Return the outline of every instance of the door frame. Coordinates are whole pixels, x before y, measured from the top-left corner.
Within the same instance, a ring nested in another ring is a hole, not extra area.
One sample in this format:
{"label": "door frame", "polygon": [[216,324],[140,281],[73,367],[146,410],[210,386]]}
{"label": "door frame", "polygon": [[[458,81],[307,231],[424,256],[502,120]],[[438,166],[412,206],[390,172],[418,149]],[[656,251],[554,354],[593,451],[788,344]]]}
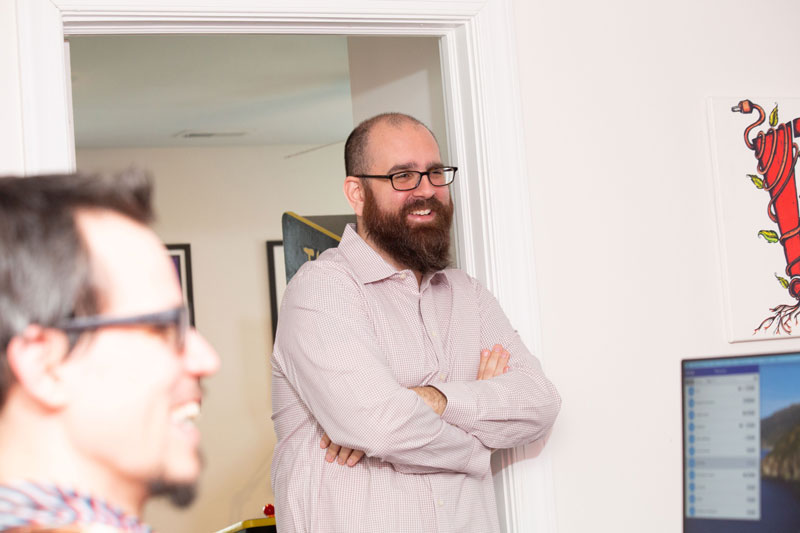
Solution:
{"label": "door frame", "polygon": [[[458,186],[453,190],[456,204],[456,242],[460,267],[483,282],[495,295],[525,341],[544,364],[534,263],[531,207],[516,59],[512,0],[340,0],[332,3],[313,0],[116,0],[16,0],[17,16],[23,174],[74,171],[75,162],[68,60],[64,52],[64,36],[99,34],[232,33],[434,36],[440,38],[449,154],[459,169]],[[547,452],[533,461],[538,452],[537,446],[499,451],[492,460],[500,520],[505,531],[553,532],[556,528],[551,462]]]}

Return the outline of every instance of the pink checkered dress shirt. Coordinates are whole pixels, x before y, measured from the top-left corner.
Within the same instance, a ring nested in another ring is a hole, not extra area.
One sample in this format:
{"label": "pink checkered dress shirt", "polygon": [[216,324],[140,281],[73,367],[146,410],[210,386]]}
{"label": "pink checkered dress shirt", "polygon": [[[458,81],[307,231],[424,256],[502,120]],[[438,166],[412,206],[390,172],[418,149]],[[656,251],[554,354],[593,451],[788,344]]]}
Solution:
{"label": "pink checkered dress shirt", "polygon": [[[411,271],[395,271],[349,225],[338,248],[326,251],[315,261],[306,263],[292,279],[284,294],[272,360],[272,390],[273,418],[278,439],[271,468],[278,530],[286,532],[499,532],[490,465],[491,449],[515,447],[545,436],[561,407],[558,393],[542,372],[538,361],[525,347],[493,296],[474,279],[454,268],[424,276],[420,287]],[[488,380],[476,381],[481,349],[500,343],[510,352],[510,372]],[[354,468],[327,462],[319,443],[324,431],[334,443],[365,451],[366,455]],[[436,386],[447,398],[447,406],[441,418],[409,387]]]}

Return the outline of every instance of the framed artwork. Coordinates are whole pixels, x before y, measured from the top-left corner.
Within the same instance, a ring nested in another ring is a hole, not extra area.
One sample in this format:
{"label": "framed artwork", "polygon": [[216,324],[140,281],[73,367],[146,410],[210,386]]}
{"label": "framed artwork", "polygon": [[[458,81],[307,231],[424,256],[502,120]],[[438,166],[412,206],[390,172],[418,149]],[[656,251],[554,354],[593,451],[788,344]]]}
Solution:
{"label": "framed artwork", "polygon": [[754,95],[741,95],[728,98],[713,98],[709,100],[711,144],[715,174],[718,232],[720,240],[721,275],[729,342],[800,337],[800,216],[796,170],[800,132],[800,98],[788,98]]}
{"label": "framed artwork", "polygon": [[190,324],[195,327],[195,316],[193,304],[193,294],[190,244],[167,244],[166,247],[175,267],[181,287],[185,305],[189,311]]}
{"label": "framed artwork", "polygon": [[266,242],[269,289],[270,308],[272,320],[272,332],[274,341],[277,328],[278,318],[278,313],[283,294],[287,285],[283,241],[279,240],[272,240]]}

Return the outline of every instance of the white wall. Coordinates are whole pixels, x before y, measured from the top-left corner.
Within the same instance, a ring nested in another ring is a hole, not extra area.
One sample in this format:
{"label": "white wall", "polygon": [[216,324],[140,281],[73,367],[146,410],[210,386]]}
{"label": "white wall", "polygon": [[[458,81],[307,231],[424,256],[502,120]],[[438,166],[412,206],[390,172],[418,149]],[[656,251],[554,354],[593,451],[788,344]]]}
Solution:
{"label": "white wall", "polygon": [[281,214],[289,209],[303,215],[343,214],[352,212],[341,191],[344,175],[341,143],[288,159],[284,156],[309,148],[305,146],[78,150],[78,169],[85,171],[117,171],[134,163],[153,172],[155,180],[155,201],[158,219],[154,229],[166,243],[191,243],[196,326],[218,351],[223,362],[219,373],[208,381],[200,422],[206,463],[197,502],[186,512],[179,512],[162,500],[150,504],[144,514],[157,530],[167,532],[195,532],[214,531],[241,520],[261,516],[262,505],[274,502],[268,471],[276,438],[270,418],[269,358],[272,348],[265,241],[282,239]]}
{"label": "white wall", "polygon": [[15,74],[19,72],[18,49],[18,41],[16,17],[16,0],[0,0],[0,51],[0,73],[10,73],[0,77],[0,135],[0,175],[22,175],[24,166],[22,148],[22,122],[19,78]]}
{"label": "white wall", "polygon": [[736,0],[641,2],[630,0],[551,2],[513,1],[530,177],[544,349],[548,371],[564,396],[563,410],[550,446],[554,456],[555,494],[560,533],[583,533],[588,531],[671,532],[681,531],[682,495],[680,358],[799,349],[800,343],[785,340],[729,345],[725,337],[705,98],[711,96],[796,95],[800,86],[796,32],[800,4],[783,0],[766,0],[758,4]]}
{"label": "white wall", "polygon": [[349,36],[347,40],[354,125],[381,112],[401,112],[413,116],[431,128],[440,144],[443,160],[447,160],[447,142],[439,45],[439,39],[434,37]]}

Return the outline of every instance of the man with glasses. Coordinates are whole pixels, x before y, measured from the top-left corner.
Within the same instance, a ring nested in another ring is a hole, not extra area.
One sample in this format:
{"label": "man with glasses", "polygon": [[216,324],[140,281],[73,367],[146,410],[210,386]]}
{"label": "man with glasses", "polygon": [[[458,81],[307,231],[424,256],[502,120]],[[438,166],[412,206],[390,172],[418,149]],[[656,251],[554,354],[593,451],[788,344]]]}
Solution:
{"label": "man with glasses", "polygon": [[278,438],[271,471],[279,531],[347,532],[499,531],[490,464],[491,450],[525,444],[546,437],[560,408],[560,398],[533,355],[526,349],[492,295],[475,280],[458,269],[448,268],[453,206],[449,189],[458,169],[442,162],[434,135],[422,124],[408,115],[383,114],[359,124],[345,144],[345,194],[357,216],[357,225],[345,229],[340,245],[299,269],[284,293],[272,361],[273,418]]}
{"label": "man with glasses", "polygon": [[216,372],[220,359],[208,343],[190,326],[175,270],[160,240],[147,226],[152,217],[150,183],[143,174],[131,170],[113,179],[70,175],[0,179],[0,530],[107,526],[114,531],[151,531],[138,519],[147,498],[167,493],[179,506],[189,504],[201,469],[198,430],[194,422],[202,399],[200,380]]}

